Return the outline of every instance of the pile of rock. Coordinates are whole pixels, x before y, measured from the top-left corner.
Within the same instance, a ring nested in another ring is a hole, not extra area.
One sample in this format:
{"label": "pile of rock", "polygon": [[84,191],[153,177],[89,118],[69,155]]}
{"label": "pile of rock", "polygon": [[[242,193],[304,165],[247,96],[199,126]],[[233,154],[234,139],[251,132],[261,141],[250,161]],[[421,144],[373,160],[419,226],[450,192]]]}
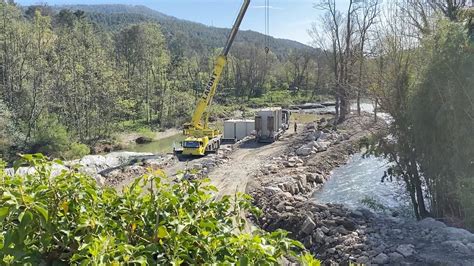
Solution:
{"label": "pile of rock", "polygon": [[358,145],[359,138],[352,138],[342,130],[340,131],[329,129],[325,120],[323,122],[307,124],[302,132],[293,141],[284,154],[269,159],[269,162],[260,169],[255,175],[254,179],[260,186],[251,187],[247,190],[256,198],[263,198],[259,195],[263,190],[260,188],[276,187],[293,195],[306,194],[320,188],[325,181],[329,178],[331,170],[335,167],[345,163],[350,155],[355,152]]}
{"label": "pile of rock", "polygon": [[277,188],[265,188],[266,197],[273,199],[266,202],[267,205],[260,206],[264,211],[264,215],[256,221],[266,230],[271,231],[281,228],[290,231],[293,237],[299,240],[319,258],[326,262],[333,262],[342,263],[353,262],[365,264],[411,264],[468,265],[474,261],[474,234],[462,229],[449,227],[442,223],[431,218],[426,219],[419,222],[377,214],[365,209],[350,210],[339,204],[319,204],[302,196],[294,196]]}
{"label": "pile of rock", "polygon": [[257,172],[252,183],[247,188],[247,192],[253,196],[256,205],[263,210],[263,217],[255,218],[255,223],[267,230],[285,229],[291,233],[293,237],[299,240],[319,258],[326,262],[354,262],[366,264],[412,264],[471,265],[474,261],[474,235],[462,229],[447,227],[442,223],[429,218],[419,222],[373,213],[366,209],[350,210],[341,205],[333,204],[318,204],[311,197],[312,192],[320,188],[327,179],[334,168],[345,163],[351,154],[358,151],[359,141],[373,131],[384,130],[384,125],[374,124],[371,117],[350,117],[337,131],[317,124],[309,124],[290,146],[284,154],[273,158]]}
{"label": "pile of rock", "polygon": [[127,179],[132,179],[141,176],[151,170],[161,169],[167,165],[171,164],[174,160],[173,155],[154,155],[151,153],[117,152],[104,155],[94,155],[90,157],[86,156],[78,162],[82,166],[79,170],[95,177],[99,184],[102,185],[114,186]]}

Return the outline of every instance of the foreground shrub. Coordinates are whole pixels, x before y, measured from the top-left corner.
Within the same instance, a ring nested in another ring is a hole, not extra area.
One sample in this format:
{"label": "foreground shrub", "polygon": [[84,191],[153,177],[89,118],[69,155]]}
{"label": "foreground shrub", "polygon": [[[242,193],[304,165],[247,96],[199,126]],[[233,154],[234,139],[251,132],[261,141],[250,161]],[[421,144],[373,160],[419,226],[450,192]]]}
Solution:
{"label": "foreground shrub", "polygon": [[241,215],[244,211],[257,212],[251,205],[249,196],[239,195],[232,197],[226,196],[219,200],[214,200],[211,192],[216,191],[215,187],[206,185],[204,181],[195,181],[183,180],[177,183],[170,183],[161,171],[149,174],[138,179],[120,194],[111,188],[99,188],[93,178],[73,171],[63,171],[54,178],[51,174],[51,164],[41,155],[24,155],[23,160],[36,169],[35,173],[24,176],[17,175],[9,176],[4,171],[4,165],[0,165],[0,258],[4,264],[26,264],[33,265],[57,263],[91,265],[108,265],[131,264],[143,265],[194,264],[213,264],[217,263],[247,265],[276,264],[283,256],[296,258],[300,256],[301,263],[314,265],[318,263],[308,254],[300,255],[304,248],[299,242],[286,238],[286,232],[280,231],[269,233],[258,230],[251,233],[244,233],[245,221]]}

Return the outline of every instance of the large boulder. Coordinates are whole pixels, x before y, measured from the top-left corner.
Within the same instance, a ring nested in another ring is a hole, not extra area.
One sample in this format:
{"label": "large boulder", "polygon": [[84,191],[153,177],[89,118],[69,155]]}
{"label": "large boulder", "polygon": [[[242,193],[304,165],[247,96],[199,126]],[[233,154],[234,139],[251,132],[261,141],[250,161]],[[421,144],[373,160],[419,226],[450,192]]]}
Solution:
{"label": "large boulder", "polygon": [[468,254],[472,254],[470,248],[465,245],[460,241],[456,241],[450,240],[448,241],[442,242],[441,245],[448,251],[459,253]]}
{"label": "large boulder", "polygon": [[306,218],[302,225],[301,230],[304,234],[308,235],[312,233],[312,232],[316,226],[316,224],[312,219],[311,217],[307,216],[306,217]]}
{"label": "large boulder", "polygon": [[142,159],[153,156],[153,154],[151,153],[122,152],[114,152],[104,155],[88,155],[83,157],[82,159],[69,162],[69,164],[76,164],[80,165],[79,170],[84,173],[92,176],[105,170],[121,166],[130,163],[135,160]]}
{"label": "large boulder", "polygon": [[325,235],[322,229],[320,228],[318,228],[318,230],[317,228],[313,234],[313,238],[315,242],[319,244],[323,244],[324,243]]}
{"label": "large boulder", "polygon": [[329,147],[331,144],[331,142],[327,141],[321,141],[319,140],[315,143],[317,143],[317,147],[318,151],[326,151]]}
{"label": "large boulder", "polygon": [[389,258],[386,254],[382,253],[379,254],[371,261],[375,264],[385,264],[389,262]]}
{"label": "large boulder", "polygon": [[296,150],[296,154],[299,156],[307,156],[311,154],[312,148],[307,146],[304,146],[300,147],[300,148]]}
{"label": "large boulder", "polygon": [[426,218],[420,221],[419,224],[420,225],[425,228],[430,229],[441,228],[445,228],[446,226],[445,224],[430,217],[431,218]]}
{"label": "large boulder", "polygon": [[134,141],[138,144],[143,144],[150,143],[154,140],[153,139],[149,137],[148,137],[143,136],[139,137]]}
{"label": "large boulder", "polygon": [[[20,176],[24,176],[34,174],[37,170],[33,167],[19,167],[16,171],[12,168],[6,168],[5,171],[6,174],[12,176],[16,174]],[[51,167],[51,176],[54,177],[59,175],[63,171],[67,171],[68,169],[66,166],[55,163],[53,163]]]}
{"label": "large boulder", "polygon": [[451,227],[446,227],[439,230],[443,233],[446,234],[446,239],[449,240],[466,240],[470,242],[474,242],[474,234],[473,234],[468,231],[464,229]]}
{"label": "large boulder", "polygon": [[402,244],[397,247],[396,251],[405,257],[409,257],[413,255],[415,251],[414,249],[414,245],[410,244]]}

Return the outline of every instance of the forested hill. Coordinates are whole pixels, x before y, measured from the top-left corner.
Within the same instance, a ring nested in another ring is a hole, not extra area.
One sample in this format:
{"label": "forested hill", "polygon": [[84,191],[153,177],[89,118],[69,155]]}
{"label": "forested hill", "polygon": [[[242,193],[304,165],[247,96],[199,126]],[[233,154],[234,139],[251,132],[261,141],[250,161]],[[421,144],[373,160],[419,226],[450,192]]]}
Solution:
{"label": "forested hill", "polygon": [[[185,53],[193,52],[201,54],[207,54],[215,48],[223,46],[229,32],[229,28],[220,28],[208,26],[203,24],[189,21],[170,16],[144,6],[138,5],[122,5],[114,4],[112,5],[67,5],[53,6],[57,10],[66,9],[73,10],[81,10],[86,12],[86,16],[99,25],[107,29],[113,30],[117,30],[131,24],[149,21],[157,21],[162,27],[162,31],[166,38],[170,42],[176,41],[189,47],[182,47]],[[311,49],[310,47],[301,43],[291,40],[270,37],[267,39],[271,51],[276,54],[279,58],[287,56],[290,50],[295,49]],[[265,35],[251,30],[240,31],[235,41],[264,47],[265,41]]]}

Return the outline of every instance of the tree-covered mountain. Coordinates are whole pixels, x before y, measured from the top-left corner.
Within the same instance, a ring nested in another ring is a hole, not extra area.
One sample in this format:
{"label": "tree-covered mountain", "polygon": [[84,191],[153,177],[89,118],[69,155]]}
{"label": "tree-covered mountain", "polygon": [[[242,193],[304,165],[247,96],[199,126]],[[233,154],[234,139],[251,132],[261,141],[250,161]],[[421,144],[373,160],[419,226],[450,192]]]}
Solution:
{"label": "tree-covered mountain", "polygon": [[[188,45],[182,49],[187,52],[191,51],[201,54],[207,54],[215,48],[223,46],[229,32],[229,28],[222,28],[207,26],[203,24],[189,21],[170,16],[144,6],[138,5],[124,5],[113,4],[109,5],[62,5],[52,7],[57,11],[64,9],[68,9],[72,11],[79,10],[84,11],[86,16],[99,25],[110,30],[118,30],[129,25],[144,22],[157,22],[161,25],[161,29],[166,39],[170,42],[177,39],[182,43]],[[253,44],[263,49],[266,40],[271,51],[276,54],[279,58],[287,56],[291,49],[313,49],[308,46],[293,40],[275,38],[270,36],[267,37],[263,34],[250,30],[239,32],[236,39],[236,43],[242,43]]]}

